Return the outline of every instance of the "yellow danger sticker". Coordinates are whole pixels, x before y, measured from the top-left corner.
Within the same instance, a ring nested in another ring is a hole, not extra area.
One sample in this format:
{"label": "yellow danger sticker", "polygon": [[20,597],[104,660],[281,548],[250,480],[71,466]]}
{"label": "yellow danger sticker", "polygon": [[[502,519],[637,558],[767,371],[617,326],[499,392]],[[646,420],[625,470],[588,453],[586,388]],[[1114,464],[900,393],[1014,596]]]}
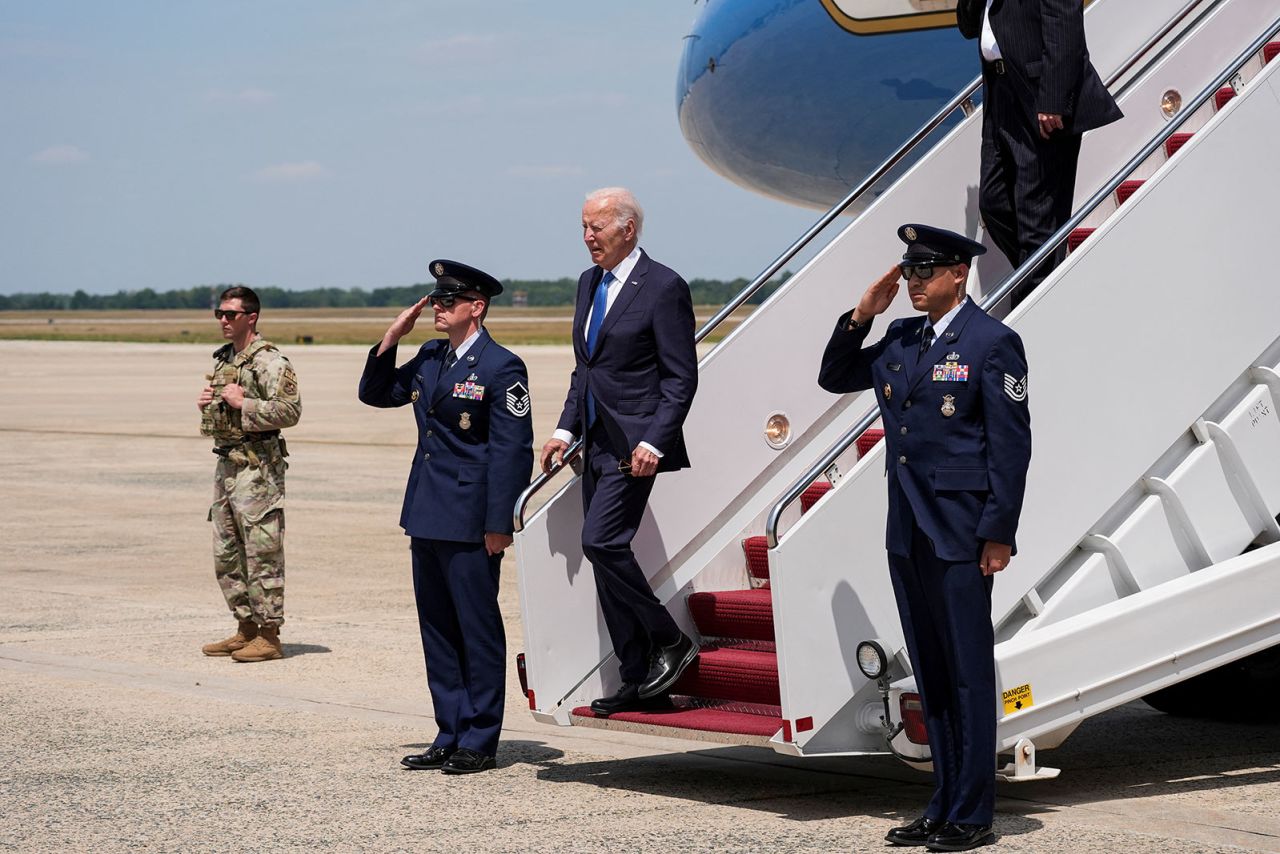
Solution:
{"label": "yellow danger sticker", "polygon": [[1026,709],[1034,705],[1031,687],[1029,683],[1002,691],[1002,697],[1005,715],[1009,715]]}

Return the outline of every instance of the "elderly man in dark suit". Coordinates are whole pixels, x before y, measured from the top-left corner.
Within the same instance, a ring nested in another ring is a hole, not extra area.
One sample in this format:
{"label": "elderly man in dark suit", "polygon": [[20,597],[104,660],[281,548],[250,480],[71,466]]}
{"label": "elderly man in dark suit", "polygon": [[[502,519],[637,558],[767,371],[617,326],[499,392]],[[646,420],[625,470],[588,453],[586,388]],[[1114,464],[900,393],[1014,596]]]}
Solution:
{"label": "elderly man in dark suit", "polygon": [[669,688],[697,657],[697,646],[680,629],[652,590],[631,549],[657,473],[690,466],[681,431],[698,383],[690,289],[678,274],[653,260],[638,245],[644,214],[631,193],[623,188],[604,188],[588,195],[582,211],[583,238],[594,264],[579,278],[573,332],[576,363],[556,433],[541,449],[541,467],[548,472],[577,436],[585,436],[583,551],[593,567],[601,608],[620,667],[622,683],[617,692],[590,704],[595,715],[663,706]]}
{"label": "elderly man in dark suit", "polygon": [[[1088,58],[1081,0],[960,0],[956,14],[963,37],[979,39],[984,86],[979,210],[989,235],[1014,267],[1019,266],[1070,218],[1082,133],[1120,119],[1123,115]],[[1064,246],[1039,267],[1013,296],[1015,306],[1066,256]]]}
{"label": "elderly man in dark suit", "polygon": [[[991,593],[994,573],[1004,570],[1012,556],[1031,452],[1026,360],[1020,336],[966,297],[969,261],[985,247],[953,232],[910,223],[898,231],[907,248],[902,261],[866,290],[853,310],[840,316],[823,357],[818,384],[835,394],[875,388],[885,429],[888,493],[887,545],[891,580],[917,685],[922,695],[936,788],[921,818],[887,833],[890,843],[942,851],[964,851],[991,842],[994,800],[996,701]],[[880,342],[864,347],[874,318],[888,309],[899,289],[899,276],[906,279],[912,306],[925,316],[891,322]]]}
{"label": "elderly man in dark suit", "polygon": [[[470,774],[493,768],[503,719],[505,692],[505,631],[498,605],[499,570],[504,550],[512,543],[512,508],[533,471],[531,411],[526,367],[520,358],[494,341],[482,325],[491,299],[503,290],[501,283],[482,271],[458,262],[439,260],[430,265],[438,284],[430,294],[400,314],[369,354],[359,388],[359,400],[376,407],[412,406],[419,432],[399,523],[410,539],[414,587],[428,680],[438,732],[428,750],[400,760],[410,770],[440,770],[448,774]],[[429,304],[432,308],[435,329],[448,337],[427,341],[405,364],[396,368],[397,346]]]}

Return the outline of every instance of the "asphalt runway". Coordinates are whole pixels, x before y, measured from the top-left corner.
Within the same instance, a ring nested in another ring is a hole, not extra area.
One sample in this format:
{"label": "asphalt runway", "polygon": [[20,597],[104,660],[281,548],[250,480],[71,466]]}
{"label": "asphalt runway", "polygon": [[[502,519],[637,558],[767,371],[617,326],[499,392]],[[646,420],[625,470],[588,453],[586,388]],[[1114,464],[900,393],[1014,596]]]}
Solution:
{"label": "asphalt runway", "polygon": [[[285,660],[252,665],[203,657],[198,648],[234,627],[212,576],[208,511],[213,463],[194,405],[212,350],[197,346],[5,341],[0,343],[0,555],[0,851],[257,851],[785,852],[878,851],[887,828],[916,816],[928,795],[928,778],[884,757],[797,761],[765,750],[534,724],[510,666],[507,721],[497,770],[466,778],[402,770],[399,757],[422,749],[434,735],[412,600],[406,540],[395,523],[414,438],[409,412],[369,410],[354,398],[366,351],[358,347],[286,347],[298,370],[304,405],[302,423],[290,432]],[[1040,754],[1043,762],[1063,769],[1057,781],[999,785],[997,850],[1044,852],[1280,852],[1280,727],[1176,720],[1136,702],[1086,721],[1061,749]],[[550,435],[571,365],[568,347],[527,347],[537,443]],[[501,587],[511,658],[522,648],[514,569],[508,558]]]}

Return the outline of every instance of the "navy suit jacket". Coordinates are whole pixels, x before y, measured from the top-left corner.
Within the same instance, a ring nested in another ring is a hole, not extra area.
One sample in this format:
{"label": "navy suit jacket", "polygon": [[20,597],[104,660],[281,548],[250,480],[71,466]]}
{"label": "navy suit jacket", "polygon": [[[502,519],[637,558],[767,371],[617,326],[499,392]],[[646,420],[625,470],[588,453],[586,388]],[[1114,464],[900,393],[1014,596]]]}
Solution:
{"label": "navy suit jacket", "polygon": [[605,272],[595,265],[579,277],[573,331],[575,363],[565,404],[557,427],[581,437],[587,434],[585,394],[589,388],[594,398],[597,417],[602,422],[615,453],[626,457],[643,440],[663,453],[657,471],[676,470],[690,465],[681,429],[695,394],[698,379],[692,304],[688,285],[677,273],[642,254],[603,320],[594,352],[587,354],[586,323],[596,287]]}
{"label": "navy suit jacket", "polygon": [[885,432],[889,503],[887,549],[892,553],[909,557],[912,519],[931,540],[938,558],[949,561],[976,561],[986,540],[1014,546],[1031,452],[1030,418],[1027,397],[1027,366],[1022,342],[1016,333],[969,300],[922,358],[918,354],[926,317],[894,320],[881,341],[863,348],[871,323],[849,331],[850,312],[841,316],[824,353],[819,378],[820,387],[839,394],[875,387]]}
{"label": "navy suit jacket", "polygon": [[[1082,0],[994,0],[990,15],[991,27],[1007,67],[1020,85],[1016,86],[1031,123],[1035,125],[1037,112],[1062,115],[1066,131],[1082,133],[1122,118],[1122,113],[1090,62],[1085,37]],[[972,39],[980,36],[986,0],[959,0],[956,12],[960,31],[964,37]]]}
{"label": "navy suit jacket", "polygon": [[377,344],[370,351],[359,387],[359,400],[377,408],[412,404],[418,427],[418,441],[412,461],[399,524],[408,535],[419,538],[474,543],[483,542],[485,532],[509,534],[513,531],[512,513],[517,499],[530,480],[533,468],[531,411],[526,368],[520,357],[493,341],[485,329],[450,371],[440,373],[450,345],[446,339],[428,340],[411,360],[396,368],[396,346],[377,356]]}

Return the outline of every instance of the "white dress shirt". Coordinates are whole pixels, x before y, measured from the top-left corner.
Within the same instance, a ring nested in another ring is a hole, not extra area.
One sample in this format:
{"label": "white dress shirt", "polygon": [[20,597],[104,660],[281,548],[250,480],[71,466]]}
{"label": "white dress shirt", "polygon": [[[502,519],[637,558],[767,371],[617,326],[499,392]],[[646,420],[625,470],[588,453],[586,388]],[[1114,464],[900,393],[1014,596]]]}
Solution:
{"label": "white dress shirt", "polygon": [[926,326],[932,325],[935,343],[940,339],[947,328],[958,313],[969,300],[967,294],[959,304],[942,316],[937,322],[930,324],[926,321]]}
{"label": "white dress shirt", "polygon": [[[640,258],[641,250],[637,245],[625,258],[609,271],[613,274],[614,278],[606,287],[606,300],[605,317],[609,313],[621,290]],[[553,434],[553,438],[572,444],[576,437],[572,432],[562,429],[556,429]],[[594,310],[594,293],[584,321],[584,329],[590,329],[591,317]],[[662,458],[663,453],[648,443],[643,441],[638,444],[654,453],[657,457]]]}
{"label": "white dress shirt", "polygon": [[457,361],[461,361],[463,357],[477,339],[484,327],[480,327],[454,350]]}
{"label": "white dress shirt", "polygon": [[990,24],[990,11],[994,0],[987,0],[985,7],[980,38],[980,52],[983,59],[989,62],[993,62],[1002,58],[1002,54]]}

